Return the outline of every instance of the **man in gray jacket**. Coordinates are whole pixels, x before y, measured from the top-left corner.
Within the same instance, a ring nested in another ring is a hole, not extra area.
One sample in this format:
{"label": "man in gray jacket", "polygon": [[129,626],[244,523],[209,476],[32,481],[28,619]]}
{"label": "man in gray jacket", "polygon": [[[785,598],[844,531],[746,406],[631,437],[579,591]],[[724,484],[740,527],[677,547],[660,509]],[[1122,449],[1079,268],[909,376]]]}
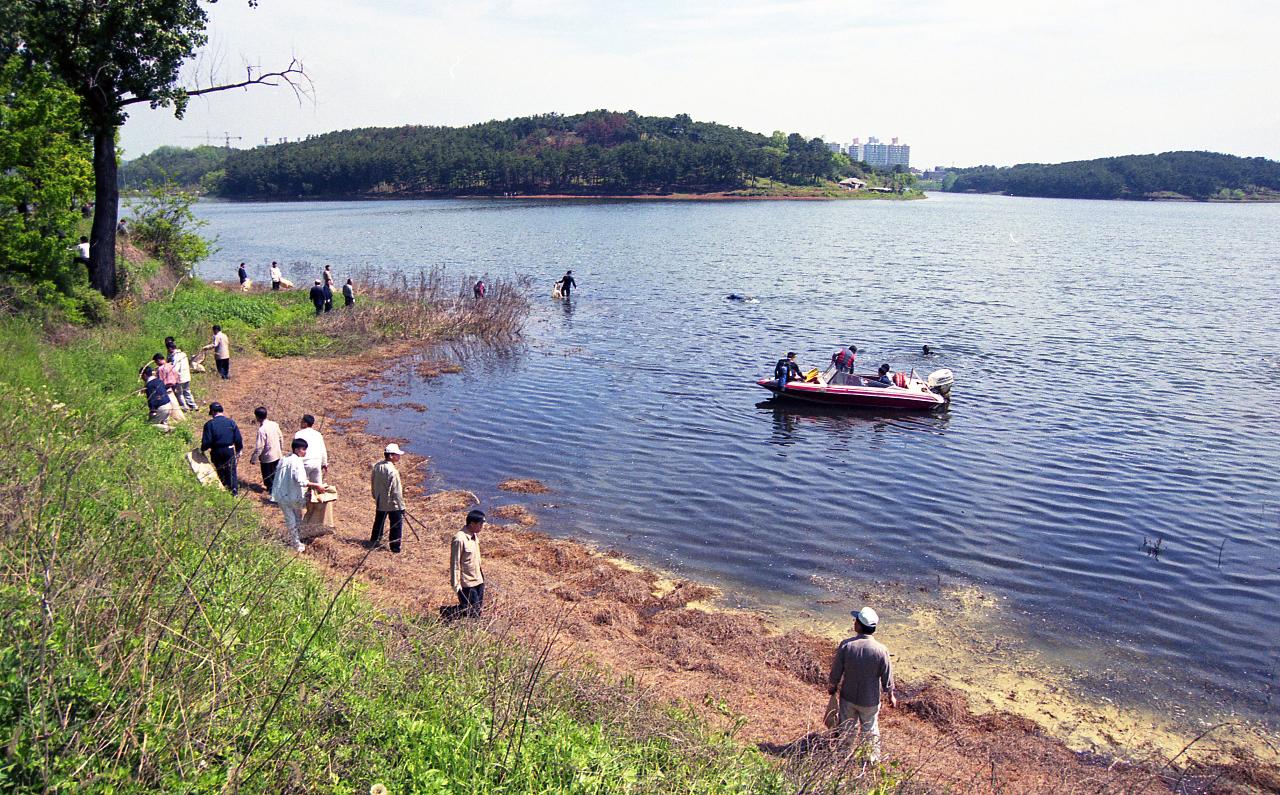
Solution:
{"label": "man in gray jacket", "polygon": [[405,506],[400,475],[395,465],[401,459],[402,451],[395,442],[387,445],[384,451],[384,459],[373,466],[371,477],[371,488],[376,510],[372,533],[368,546],[372,548],[381,545],[384,525],[390,519],[390,551],[398,554],[401,550],[402,531]]}
{"label": "man in gray jacket", "polygon": [[837,732],[852,741],[857,730],[861,729],[861,742],[870,745],[870,761],[874,764],[880,760],[880,738],[878,719],[882,691],[887,693],[890,706],[897,707],[891,663],[886,647],[871,637],[878,626],[878,616],[872,608],[864,607],[850,614],[855,618],[855,636],[842,641],[835,653],[828,681],[830,696],[839,693],[839,721]]}

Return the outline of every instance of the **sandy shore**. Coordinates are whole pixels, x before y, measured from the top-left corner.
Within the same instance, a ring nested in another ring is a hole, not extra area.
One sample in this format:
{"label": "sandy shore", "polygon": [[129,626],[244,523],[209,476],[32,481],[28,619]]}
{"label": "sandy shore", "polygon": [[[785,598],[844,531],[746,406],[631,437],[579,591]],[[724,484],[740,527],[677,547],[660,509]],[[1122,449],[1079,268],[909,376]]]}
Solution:
{"label": "sandy shore", "polygon": [[[527,483],[510,505],[490,510],[490,522],[483,534],[488,609],[502,628],[532,643],[559,626],[562,658],[594,663],[635,681],[658,698],[687,703],[724,728],[741,716],[739,737],[776,754],[820,727],[832,641],[798,629],[782,631],[758,613],[705,609],[714,589],[694,582],[668,579],[568,540],[555,539],[533,528],[539,519],[527,508],[554,501],[556,495],[527,493],[537,485]],[[920,681],[900,649],[893,649],[899,673],[900,708],[882,712],[885,753],[927,789],[972,792],[1169,792],[1155,770],[1073,751],[1025,718],[1002,712],[974,715],[965,697],[933,680]],[[303,558],[332,577],[345,576],[362,556],[374,513],[368,494],[369,469],[389,440],[371,435],[353,415],[367,386],[395,360],[412,356],[417,347],[407,345],[335,360],[235,358],[231,382],[205,378],[209,399],[218,399],[251,439],[253,407],[264,403],[289,436],[302,413],[314,413],[327,442],[332,465],[327,479],[339,489],[337,534],[313,542]],[[368,597],[385,610],[433,614],[455,600],[447,579],[449,540],[476,499],[466,491],[427,493],[422,487],[429,462],[409,451],[401,462],[410,512],[419,522],[406,522],[403,553],[375,552],[359,576]],[[240,474],[267,525],[284,535],[279,511],[263,502],[257,471],[244,456]],[[430,357],[408,360],[423,376],[438,373],[442,364]],[[428,427],[434,406],[417,407]]]}

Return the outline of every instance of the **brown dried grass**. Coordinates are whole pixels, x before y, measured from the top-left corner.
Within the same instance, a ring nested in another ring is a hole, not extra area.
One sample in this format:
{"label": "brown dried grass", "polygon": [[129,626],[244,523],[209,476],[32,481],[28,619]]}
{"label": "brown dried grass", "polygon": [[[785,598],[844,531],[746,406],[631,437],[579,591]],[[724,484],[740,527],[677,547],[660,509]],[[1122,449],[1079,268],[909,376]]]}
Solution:
{"label": "brown dried grass", "polygon": [[492,517],[514,521],[522,527],[531,527],[537,524],[538,519],[529,509],[522,505],[516,504],[510,504],[497,507],[491,510],[488,515]]}
{"label": "brown dried grass", "polygon": [[539,481],[534,479],[513,478],[502,481],[497,485],[500,490],[516,493],[527,494],[545,494],[551,491],[548,487]]}

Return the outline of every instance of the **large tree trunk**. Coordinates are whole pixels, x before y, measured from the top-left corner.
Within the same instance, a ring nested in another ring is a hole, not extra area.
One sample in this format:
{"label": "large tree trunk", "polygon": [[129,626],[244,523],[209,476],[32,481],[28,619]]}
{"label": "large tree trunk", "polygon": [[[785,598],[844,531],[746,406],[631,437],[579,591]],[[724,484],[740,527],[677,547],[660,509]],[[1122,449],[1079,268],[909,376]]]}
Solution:
{"label": "large tree trunk", "polygon": [[117,185],[117,165],[114,128],[100,129],[94,131],[94,155],[95,203],[91,235],[90,272],[90,285],[108,298],[114,298],[118,293],[116,259],[116,233],[119,208],[119,193]]}

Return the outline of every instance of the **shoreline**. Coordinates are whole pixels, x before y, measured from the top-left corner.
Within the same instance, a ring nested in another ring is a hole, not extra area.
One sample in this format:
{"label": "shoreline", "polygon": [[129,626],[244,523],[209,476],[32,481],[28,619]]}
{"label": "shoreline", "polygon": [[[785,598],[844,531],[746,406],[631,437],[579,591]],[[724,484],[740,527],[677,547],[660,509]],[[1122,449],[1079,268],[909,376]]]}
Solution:
{"label": "shoreline", "polygon": [[1247,196],[1240,198],[1219,198],[1197,199],[1192,197],[1179,195],[1169,196],[1121,196],[1104,198],[1076,196],[1048,196],[1016,194],[1001,192],[958,191],[936,190],[932,192],[954,195],[983,196],[994,196],[1010,198],[1024,198],[1058,200],[1112,202],[1139,203],[1214,204],[1237,205],[1262,204],[1273,204],[1280,203],[1280,195],[1270,196]]}
{"label": "shoreline", "polygon": [[536,201],[687,202],[815,201],[907,201],[924,200],[928,198],[925,191],[919,191],[917,195],[886,194],[873,192],[851,192],[833,195],[784,194],[780,195],[744,195],[728,192],[655,194],[523,194],[506,196],[490,194],[423,194],[419,195],[397,194],[371,194],[281,197],[229,197],[202,195],[200,199],[233,203],[345,202],[374,201],[470,200],[513,201],[530,200]]}
{"label": "shoreline", "polygon": [[[534,643],[549,624],[559,626],[575,660],[633,678],[663,700],[687,704],[717,725],[740,725],[742,735],[774,754],[820,728],[825,672],[834,643],[809,624],[782,625],[760,610],[728,610],[715,603],[716,589],[689,580],[669,578],[614,554],[534,530],[540,519],[528,510],[529,495],[509,494],[514,507],[483,506],[496,521],[486,529],[484,542],[491,607],[506,631]],[[1153,768],[1073,749],[1025,717],[999,710],[977,711],[963,694],[946,686],[935,673],[923,681],[895,639],[886,639],[905,678],[900,688],[903,708],[883,711],[886,754],[931,783],[985,790],[991,781],[1025,790],[1070,781],[1073,789],[1118,786],[1127,791],[1164,791]],[[305,410],[318,415],[334,462],[329,478],[339,489],[337,534],[317,540],[303,557],[332,579],[345,575],[360,555],[373,515],[366,498],[368,469],[388,440],[369,433],[353,414],[362,404],[360,389],[377,378],[370,374],[393,363],[429,364],[412,361],[416,345],[404,344],[379,352],[317,361],[240,357],[230,382],[217,382],[210,397],[220,399],[233,417],[247,417],[256,403],[265,402],[285,429]],[[417,521],[406,521],[404,554],[376,553],[358,578],[368,597],[385,610],[433,614],[454,599],[447,585],[448,542],[475,498],[465,491],[425,492],[428,461],[410,451],[402,463],[409,509]],[[264,525],[283,531],[279,511],[252,497]],[[266,395],[248,385],[273,381],[297,386]],[[258,488],[257,472],[243,468],[250,494]],[[1144,762],[1161,761],[1169,755],[1151,754]],[[421,416],[430,424],[431,406]]]}

